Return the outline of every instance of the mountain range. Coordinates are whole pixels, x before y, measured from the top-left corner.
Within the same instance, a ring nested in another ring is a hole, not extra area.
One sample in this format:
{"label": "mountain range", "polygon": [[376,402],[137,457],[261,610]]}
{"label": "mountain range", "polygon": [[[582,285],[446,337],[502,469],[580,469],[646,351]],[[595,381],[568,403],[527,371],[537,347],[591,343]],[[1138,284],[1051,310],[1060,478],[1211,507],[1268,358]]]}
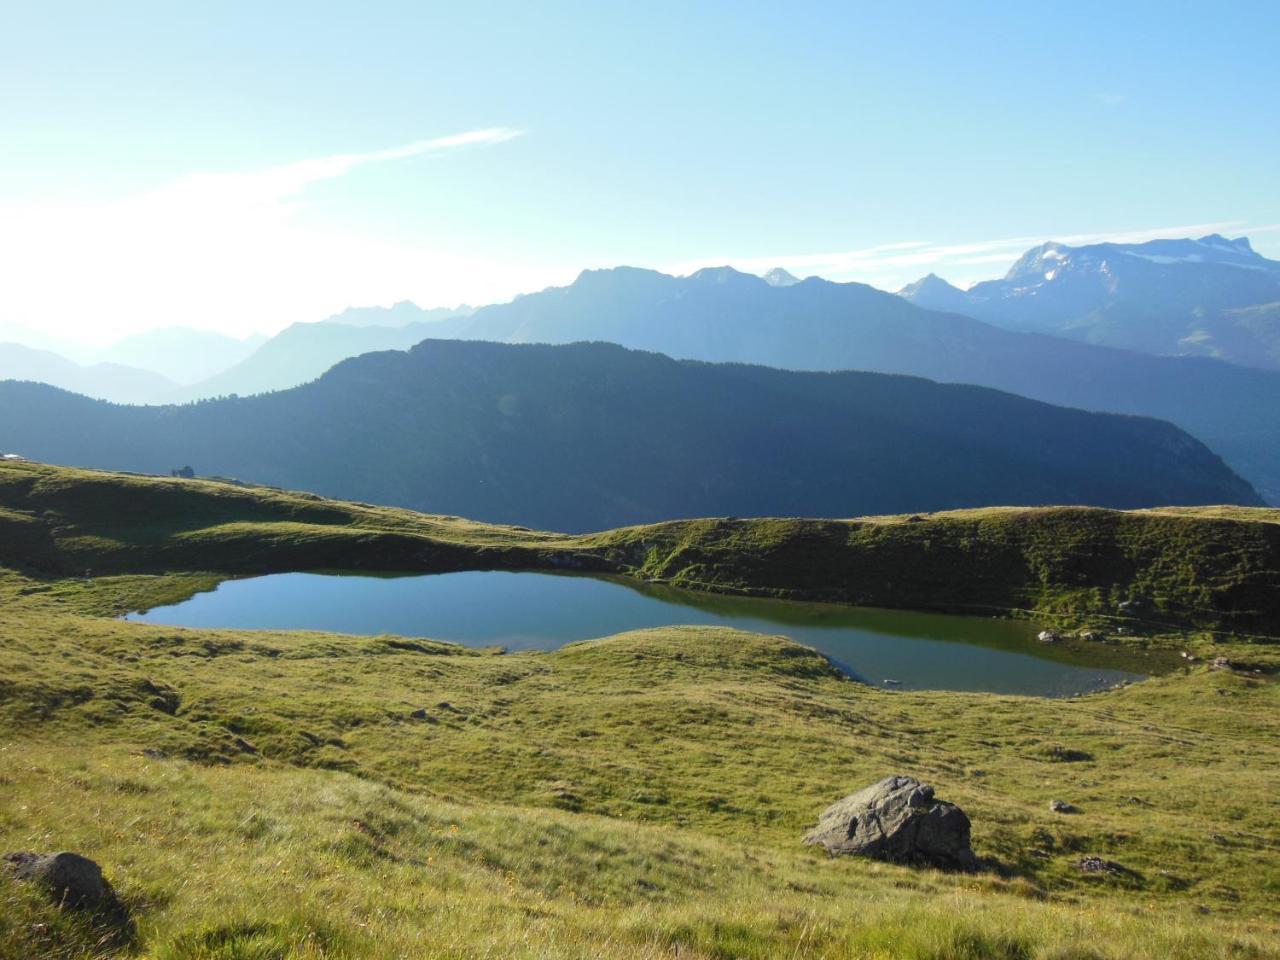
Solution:
{"label": "mountain range", "polygon": [[647,270],[622,267],[584,272],[572,285],[527,295],[508,303],[482,308],[438,335],[506,342],[563,343],[600,340],[680,358],[760,364],[798,370],[862,370],[913,375],[940,381],[988,386],[1051,403],[1098,411],[1152,416],[1172,421],[1209,445],[1272,502],[1280,502],[1280,372],[1248,368],[1205,357],[1162,357],[1041,334],[1012,331],[962,315],[922,309],[895,295],[858,283],[835,283],[813,277],[782,287],[727,267],[705,269],[681,278]]}
{"label": "mountain range", "polygon": [[[796,278],[780,268],[761,278],[721,266],[678,277],[632,267],[583,272],[574,283],[476,309],[426,310],[409,303],[348,310],[325,322],[295,324],[263,343],[236,364],[196,384],[173,385],[148,372],[109,368],[91,375],[73,365],[12,359],[0,372],[115,401],[162,403],[281,390],[313,380],[342,359],[372,351],[407,348],[426,338],[532,343],[610,342],[684,359],[743,362],[799,370],[863,370],[920,376],[939,381],[990,386],[1054,404],[1167,419],[1204,441],[1271,502],[1280,502],[1280,371],[1247,367],[1204,356],[1166,356],[1080,341],[1070,329],[1051,334],[1005,328],[1013,320],[975,320],[969,294],[930,277],[897,296],[860,284]],[[1022,290],[1037,276],[1049,286],[1104,262],[1126,283],[1147,265],[1176,276],[1183,303],[1209,287],[1196,287],[1194,277],[1243,278],[1253,285],[1230,302],[1268,295],[1274,263],[1256,255],[1246,240],[1206,239],[1074,248],[1048,243],[1025,255],[1013,272],[1027,282],[995,281],[975,288],[982,303],[1041,303],[1038,292],[998,297],[994,290]],[[1271,308],[1264,303],[1229,309],[1265,331]]]}
{"label": "mountain range", "polygon": [[0,446],[49,462],[159,473],[190,464],[199,472],[479,519],[574,531],[703,515],[849,516],[999,504],[1082,503],[1118,507],[1262,501],[1202,443],[1167,422],[1062,409],[989,389],[872,373],[800,373],[755,366],[682,361],[607,344],[551,346],[428,340],[409,350],[374,353],[343,361],[314,383],[271,394],[165,407],[116,406],[30,383],[0,382]]}
{"label": "mountain range", "polygon": [[962,313],[1013,330],[1040,332],[1155,354],[1214,357],[1245,365],[1280,370],[1280,263],[1257,255],[1246,238],[1229,239],[1215,234],[1196,239],[1156,240],[1139,244],[1106,243],[1075,247],[1049,242],[1027,251],[1002,279],[979,283],[963,291],[932,274],[898,292],[907,300],[928,309]]}

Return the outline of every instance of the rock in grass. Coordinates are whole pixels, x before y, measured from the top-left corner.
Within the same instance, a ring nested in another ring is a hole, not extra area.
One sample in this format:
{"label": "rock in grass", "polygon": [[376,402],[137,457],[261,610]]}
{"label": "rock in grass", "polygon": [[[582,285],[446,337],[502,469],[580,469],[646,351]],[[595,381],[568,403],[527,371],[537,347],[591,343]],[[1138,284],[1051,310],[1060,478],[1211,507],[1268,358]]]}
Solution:
{"label": "rock in grass", "polygon": [[1095,874],[1104,874],[1116,876],[1126,876],[1137,877],[1136,873],[1119,863],[1098,856],[1090,855],[1080,859],[1076,865],[1081,872]]}
{"label": "rock in grass", "polygon": [[1078,807],[1068,802],[1058,799],[1053,799],[1049,801],[1049,808],[1052,812],[1062,814],[1070,814],[1078,812]]}
{"label": "rock in grass", "polygon": [[16,879],[36,882],[45,888],[58,904],[77,908],[98,909],[115,900],[110,886],[104,878],[101,868],[93,861],[76,853],[66,852],[39,854],[27,852],[5,854],[4,859],[9,865]]}
{"label": "rock in grass", "polygon": [[934,866],[946,869],[972,869],[978,864],[970,846],[970,820],[955,804],[935,800],[933,788],[911,777],[893,776],[842,799],[821,814],[818,825],[802,839],[805,844],[822,846],[832,855],[858,855],[892,862]]}

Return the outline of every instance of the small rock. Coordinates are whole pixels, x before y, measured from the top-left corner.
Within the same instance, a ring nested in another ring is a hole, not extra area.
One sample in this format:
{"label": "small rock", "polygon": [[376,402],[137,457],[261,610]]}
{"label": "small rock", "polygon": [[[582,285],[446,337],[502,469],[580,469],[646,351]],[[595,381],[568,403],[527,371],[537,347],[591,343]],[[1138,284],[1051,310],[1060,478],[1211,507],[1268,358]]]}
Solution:
{"label": "small rock", "polygon": [[1079,808],[1072,804],[1059,799],[1051,799],[1048,805],[1050,810],[1055,813],[1064,814],[1070,814],[1079,812]]}
{"label": "small rock", "polygon": [[110,886],[104,878],[101,869],[94,861],[73,852],[42,854],[27,852],[8,853],[4,857],[16,879],[33,881],[46,888],[56,903],[70,907],[91,909],[101,907],[113,896]]}
{"label": "small rock", "polygon": [[160,749],[151,747],[142,749],[141,754],[148,759],[163,760],[168,758],[167,752]]}
{"label": "small rock", "polygon": [[1053,631],[1046,630],[1040,632],[1038,635],[1039,642],[1048,644],[1057,642],[1061,639],[1060,635]]}
{"label": "small rock", "polygon": [[1108,862],[1102,858],[1094,856],[1089,856],[1078,861],[1077,866],[1082,872],[1105,872],[1108,868]]}
{"label": "small rock", "polygon": [[1088,873],[1104,873],[1114,875],[1122,875],[1132,872],[1119,863],[1096,856],[1086,856],[1077,863],[1078,870]]}
{"label": "small rock", "polygon": [[411,719],[424,720],[427,716],[427,712],[423,707],[412,711],[409,715]]}
{"label": "small rock", "polygon": [[1220,670],[1223,669],[1229,670],[1233,668],[1230,660],[1223,656],[1218,656],[1213,659],[1210,664],[1211,668]]}
{"label": "small rock", "polygon": [[936,800],[933,788],[911,777],[893,776],[838,801],[821,814],[818,825],[803,838],[804,844],[821,846],[834,855],[859,855],[892,862],[917,864],[956,869],[973,869],[978,864],[970,845],[970,821],[961,809],[953,804]]}

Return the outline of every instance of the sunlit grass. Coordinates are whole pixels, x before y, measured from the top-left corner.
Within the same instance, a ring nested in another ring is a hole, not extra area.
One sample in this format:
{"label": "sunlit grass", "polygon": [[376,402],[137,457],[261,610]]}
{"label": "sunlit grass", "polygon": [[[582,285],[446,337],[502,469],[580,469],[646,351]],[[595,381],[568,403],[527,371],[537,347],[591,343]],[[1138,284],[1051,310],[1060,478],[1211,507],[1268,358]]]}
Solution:
{"label": "sunlit grass", "polygon": [[[74,476],[44,471],[52,491],[39,510],[0,518],[0,526],[61,557],[116,557],[124,572],[87,577],[0,569],[0,851],[74,849],[100,862],[134,915],[133,934],[48,905],[38,891],[0,875],[0,959],[130,956],[187,960],[444,957],[884,958],[965,959],[1280,958],[1280,715],[1274,644],[1210,633],[1143,635],[1125,642],[1183,646],[1201,659],[1175,674],[1068,701],[954,692],[886,692],[842,679],[819,654],[784,639],[710,627],[650,630],[512,656],[428,641],[304,632],[193,630],[124,622],[112,617],[213,587],[226,569],[139,572],[126,562],[151,550],[288,552],[326,541],[326,525],[358,544],[381,529],[437,526],[465,550],[522,543],[560,552],[567,538],[258,491],[230,506],[198,496],[158,522],[143,479],[137,516],[112,514],[122,486]],[[981,873],[958,875],[827,857],[797,842],[825,806],[846,793],[893,773],[915,774],[970,813]],[[635,562],[669,578],[777,574],[791,555],[828,542],[788,520],[749,525],[709,521],[600,536],[592,548],[632,555],[647,536],[656,546]],[[1069,529],[1070,516],[1035,514],[1036,557],[1067,541],[1086,549],[1090,531]],[[1181,578],[1196,566],[1176,540],[1142,576]],[[1076,865],[1087,854],[1121,862],[1132,875],[1085,875]],[[1220,653],[1251,664],[1249,671],[1211,670],[1204,659]],[[1238,561],[1241,583],[1259,572],[1261,552]],[[880,518],[917,536],[932,521]],[[1080,813],[1051,814],[1048,800],[1067,799]],[[737,550],[753,561],[717,568]]]}
{"label": "sunlit grass", "polygon": [[[138,950],[156,958],[467,957],[906,957],[933,958],[1273,956],[1274,925],[1162,907],[1139,896],[1120,903],[1113,893],[1079,899],[1047,897],[1025,881],[988,876],[960,877],[877,864],[828,860],[795,847],[729,840],[691,830],[483,802],[447,803],[334,772],[242,765],[220,768],[142,757],[120,748],[48,750],[10,742],[3,751],[6,797],[21,796],[17,809],[6,814],[5,837],[35,848],[55,843],[91,851],[111,868],[116,887],[138,917]],[[0,956],[93,956],[93,931],[48,907],[17,884],[5,884]]]}

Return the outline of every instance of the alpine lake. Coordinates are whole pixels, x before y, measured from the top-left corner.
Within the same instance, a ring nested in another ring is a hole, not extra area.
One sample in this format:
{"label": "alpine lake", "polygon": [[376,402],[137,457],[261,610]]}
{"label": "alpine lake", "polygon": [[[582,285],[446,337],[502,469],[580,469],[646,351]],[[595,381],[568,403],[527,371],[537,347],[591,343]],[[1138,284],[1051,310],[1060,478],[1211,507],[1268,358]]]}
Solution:
{"label": "alpine lake", "polygon": [[438,574],[382,576],[345,573],[285,573],[229,580],[178,603],[126,615],[128,620],[185,627],[302,630],[428,638],[477,647],[501,647],[511,650],[553,650],[567,643],[641,629],[680,625],[720,626],[785,637],[818,650],[851,678],[876,686],[895,689],[931,689],[1056,697],[1085,693],[1144,678],[1167,667],[1167,657],[1070,639],[1048,645],[1037,640],[1038,627],[1026,621],[718,595],[616,579],[532,572],[470,571]]}

